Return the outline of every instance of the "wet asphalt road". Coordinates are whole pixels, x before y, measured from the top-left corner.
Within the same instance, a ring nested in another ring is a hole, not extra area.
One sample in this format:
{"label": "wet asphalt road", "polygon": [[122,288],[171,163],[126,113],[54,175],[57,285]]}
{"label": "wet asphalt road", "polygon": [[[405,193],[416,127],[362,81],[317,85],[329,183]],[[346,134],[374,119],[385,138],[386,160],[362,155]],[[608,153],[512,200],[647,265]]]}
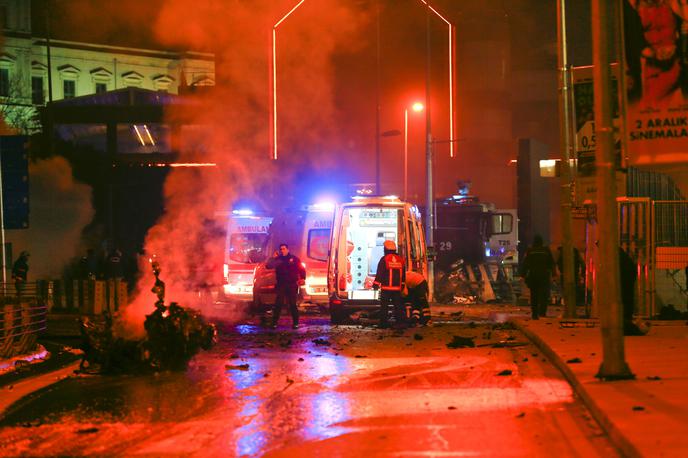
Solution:
{"label": "wet asphalt road", "polygon": [[[8,412],[0,425],[0,456],[118,455],[123,456],[326,456],[330,457],[367,456],[618,456],[589,415],[574,398],[570,386],[518,332],[493,323],[436,322],[433,326],[396,331],[356,326],[330,326],[326,317],[304,316],[301,329],[291,330],[286,320],[275,332],[250,323],[222,327],[220,342],[213,350],[198,355],[186,372],[136,376],[81,375],[66,379],[24,400]],[[472,340],[474,348],[447,348],[456,336]]]}

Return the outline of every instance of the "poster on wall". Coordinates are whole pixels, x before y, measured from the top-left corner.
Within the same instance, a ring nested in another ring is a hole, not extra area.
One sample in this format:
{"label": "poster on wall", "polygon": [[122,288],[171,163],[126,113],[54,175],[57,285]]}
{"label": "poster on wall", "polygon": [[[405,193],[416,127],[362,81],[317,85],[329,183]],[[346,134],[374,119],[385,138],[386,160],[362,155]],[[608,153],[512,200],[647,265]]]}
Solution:
{"label": "poster on wall", "polygon": [[[585,210],[582,206],[596,201],[595,155],[596,147],[594,116],[593,77],[591,66],[573,68],[573,91],[574,127],[576,132],[575,143],[575,156],[577,164],[574,199],[575,207],[580,210]],[[619,108],[618,97],[613,97],[613,121],[615,132],[616,184],[617,195],[621,196],[625,195],[626,189],[625,174],[622,169],[621,146],[619,131]],[[614,92],[616,92],[617,84],[617,65],[613,64],[611,68],[613,77],[612,82]]]}
{"label": "poster on wall", "polygon": [[624,0],[624,30],[625,34],[627,106],[626,120],[629,165],[644,166],[667,164],[688,163],[688,0]]}

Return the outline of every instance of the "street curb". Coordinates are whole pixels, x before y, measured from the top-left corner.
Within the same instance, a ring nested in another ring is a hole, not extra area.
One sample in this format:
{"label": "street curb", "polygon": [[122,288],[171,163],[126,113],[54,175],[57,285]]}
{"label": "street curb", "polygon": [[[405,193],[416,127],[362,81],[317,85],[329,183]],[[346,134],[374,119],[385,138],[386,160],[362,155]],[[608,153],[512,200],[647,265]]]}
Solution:
{"label": "street curb", "polygon": [[73,374],[75,370],[79,368],[80,361],[76,361],[52,371],[22,380],[12,386],[11,390],[7,387],[1,387],[2,395],[0,398],[0,421],[4,418],[6,413],[10,407],[22,399],[34,393],[58,382],[68,377]]}
{"label": "street curb", "polygon": [[549,360],[562,374],[582,401],[596,421],[605,432],[614,446],[626,457],[634,458],[643,456],[636,447],[614,424],[589,394],[565,361],[548,346],[545,341],[532,331],[523,325],[519,320],[512,319],[508,320],[531,341]]}

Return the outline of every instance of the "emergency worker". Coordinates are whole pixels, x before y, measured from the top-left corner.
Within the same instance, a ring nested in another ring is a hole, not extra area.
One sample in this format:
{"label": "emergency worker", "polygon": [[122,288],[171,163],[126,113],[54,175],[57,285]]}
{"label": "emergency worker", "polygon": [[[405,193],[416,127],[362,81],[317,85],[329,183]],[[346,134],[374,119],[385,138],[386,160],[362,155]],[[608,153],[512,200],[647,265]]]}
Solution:
{"label": "emergency worker", "polygon": [[267,268],[276,270],[276,300],[273,309],[273,321],[271,327],[276,328],[280,317],[282,306],[286,303],[292,316],[293,324],[292,328],[297,330],[299,319],[298,310],[296,302],[298,294],[299,286],[305,284],[306,272],[304,267],[299,258],[289,253],[289,249],[287,244],[283,243],[279,245],[279,251],[274,253],[273,258],[269,259],[266,264]]}
{"label": "emergency worker", "polygon": [[527,249],[521,268],[521,274],[525,280],[526,284],[530,290],[531,300],[531,311],[533,319],[537,319],[541,316],[546,316],[550,293],[550,285],[555,265],[551,250],[547,247],[543,246],[543,238],[539,235],[535,235],[533,241],[533,245]]}
{"label": "emergency worker", "polygon": [[384,255],[380,260],[378,264],[375,278],[373,284],[373,289],[380,289],[380,327],[385,328],[389,327],[388,317],[389,305],[392,304],[397,326],[403,326],[405,311],[403,307],[402,292],[405,284],[406,272],[403,258],[396,251],[396,245],[394,241],[388,240],[383,243]]}
{"label": "emergency worker", "polygon": [[428,300],[429,289],[428,284],[424,276],[417,272],[413,271],[406,271],[404,294],[406,297],[406,302],[410,302],[412,307],[411,314],[411,322],[425,325],[429,323],[430,319],[430,310]]}

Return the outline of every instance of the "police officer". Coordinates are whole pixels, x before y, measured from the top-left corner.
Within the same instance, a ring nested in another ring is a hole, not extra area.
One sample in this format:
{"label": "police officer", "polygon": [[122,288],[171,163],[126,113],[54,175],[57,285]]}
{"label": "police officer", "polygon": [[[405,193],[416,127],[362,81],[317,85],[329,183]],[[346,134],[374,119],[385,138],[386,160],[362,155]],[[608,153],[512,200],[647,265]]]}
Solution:
{"label": "police officer", "polygon": [[404,320],[405,311],[403,307],[403,303],[401,294],[405,284],[406,272],[403,258],[396,251],[396,245],[394,241],[390,240],[386,240],[383,245],[384,249],[384,255],[379,261],[373,286],[374,289],[380,289],[380,312],[381,316],[380,323],[380,328],[385,328],[389,327],[388,318],[388,308],[390,304],[393,306],[394,313],[397,325],[401,326]]}
{"label": "police officer", "polygon": [[530,290],[532,319],[537,319],[541,316],[546,316],[549,299],[551,278],[554,270],[554,260],[551,251],[548,247],[543,246],[543,238],[539,235],[535,235],[533,241],[533,245],[527,249],[521,268],[521,274],[524,278],[526,284]]}
{"label": "police officer", "polygon": [[297,329],[299,320],[298,309],[296,303],[298,294],[299,286],[305,284],[306,272],[299,258],[289,253],[289,249],[287,244],[283,243],[279,245],[279,252],[275,252],[273,258],[268,260],[266,264],[267,268],[276,270],[276,300],[273,310],[273,318],[272,329],[276,328],[278,323],[282,307],[286,303],[292,316],[293,324],[292,328]]}
{"label": "police officer", "polygon": [[414,271],[406,271],[404,295],[406,296],[406,303],[410,302],[412,307],[411,314],[411,321],[423,325],[428,324],[431,318],[428,300],[428,283],[423,275]]}

